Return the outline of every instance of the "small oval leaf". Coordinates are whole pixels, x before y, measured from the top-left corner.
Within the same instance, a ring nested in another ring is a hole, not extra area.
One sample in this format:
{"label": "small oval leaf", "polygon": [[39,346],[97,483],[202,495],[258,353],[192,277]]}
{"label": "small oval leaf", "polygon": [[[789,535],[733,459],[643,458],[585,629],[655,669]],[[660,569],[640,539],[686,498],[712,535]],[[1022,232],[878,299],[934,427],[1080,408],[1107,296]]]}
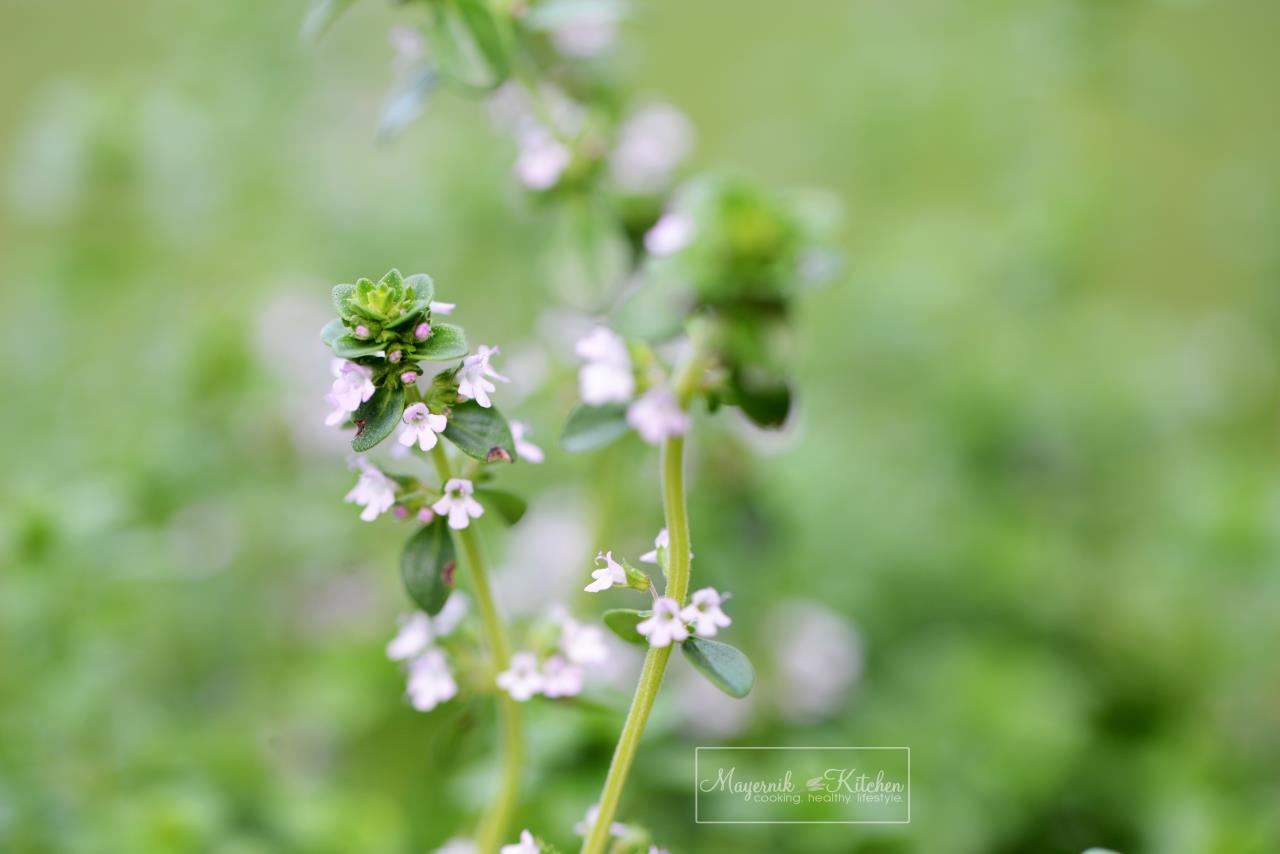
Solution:
{"label": "small oval leaf", "polygon": [[434,616],[440,612],[453,587],[456,562],[455,548],[444,518],[440,516],[430,524],[423,527],[407,541],[401,555],[401,573],[405,588],[411,599],[428,614]]}
{"label": "small oval leaf", "polygon": [[741,699],[749,693],[754,683],[754,669],[746,655],[731,645],[709,639],[691,636],[682,643],[683,652],[690,663],[714,685],[729,696]]}
{"label": "small oval leaf", "polygon": [[443,323],[432,323],[430,337],[414,349],[414,361],[424,360],[431,361],[444,361],[465,356],[469,349],[464,331],[459,326]]}
{"label": "small oval leaf", "polygon": [[360,340],[352,336],[348,335],[336,339],[328,344],[336,357],[347,359],[354,359],[373,355],[383,352],[384,345]]}
{"label": "small oval leaf", "polygon": [[352,414],[351,418],[358,429],[352,441],[352,449],[359,453],[370,450],[393,432],[400,420],[404,406],[404,388],[398,385],[393,387],[384,385],[380,388]]}
{"label": "small oval leaf", "polygon": [[648,640],[636,630],[636,624],[650,616],[652,612],[629,609],[612,609],[604,612],[602,619],[605,625],[616,635],[623,640],[639,646],[648,646]]}
{"label": "small oval leaf", "polygon": [[581,403],[570,414],[560,439],[560,444],[563,449],[572,453],[581,453],[599,449],[615,441],[626,433],[629,428],[626,419],[626,407],[622,404],[608,404],[601,406],[591,406]]}
{"label": "small oval leaf", "polygon": [[327,323],[322,329],[320,334],[323,342],[330,347],[339,339],[343,337],[347,334],[346,326],[341,318],[335,318]]}
{"label": "small oval leaf", "polygon": [[520,521],[527,509],[527,502],[520,497],[507,491],[483,488],[475,490],[476,497],[484,506],[495,511],[510,525],[514,525]]}
{"label": "small oval leaf", "polygon": [[482,461],[491,462],[499,460],[509,462],[515,457],[514,443],[508,424],[496,407],[481,407],[474,399],[452,406],[443,435],[467,455]]}

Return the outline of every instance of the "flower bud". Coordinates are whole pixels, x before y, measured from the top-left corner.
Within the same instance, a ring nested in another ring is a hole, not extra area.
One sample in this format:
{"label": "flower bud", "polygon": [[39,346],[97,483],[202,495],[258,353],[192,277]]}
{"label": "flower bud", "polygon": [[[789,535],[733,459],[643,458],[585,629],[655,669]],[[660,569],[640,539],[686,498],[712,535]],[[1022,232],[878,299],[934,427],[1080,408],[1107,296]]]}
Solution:
{"label": "flower bud", "polygon": [[404,384],[409,385],[415,383],[420,375],[415,370],[407,370],[400,375],[400,379]]}
{"label": "flower bud", "polygon": [[403,352],[400,350],[393,350],[388,355],[388,360],[393,364],[399,363],[403,356]]}
{"label": "flower bud", "polygon": [[358,324],[354,331],[355,336],[362,339],[370,337],[370,330],[365,324]]}
{"label": "flower bud", "polygon": [[396,519],[403,520],[407,518],[409,514],[408,508],[407,508],[402,505],[398,505],[393,508],[393,513]]}
{"label": "flower bud", "polygon": [[431,332],[430,325],[426,322],[422,322],[415,327],[414,332],[414,338],[418,341],[424,341],[430,336]]}
{"label": "flower bud", "polygon": [[418,520],[424,523],[429,523],[433,521],[435,517],[434,511],[428,506],[423,506],[418,512]]}

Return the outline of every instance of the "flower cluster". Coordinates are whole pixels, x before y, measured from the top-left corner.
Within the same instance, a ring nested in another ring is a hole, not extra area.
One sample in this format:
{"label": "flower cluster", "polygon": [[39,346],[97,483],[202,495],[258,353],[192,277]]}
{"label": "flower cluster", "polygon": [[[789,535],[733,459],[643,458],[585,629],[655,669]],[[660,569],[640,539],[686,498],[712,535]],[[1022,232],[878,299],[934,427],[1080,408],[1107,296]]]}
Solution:
{"label": "flower cluster", "polygon": [[625,339],[605,326],[597,326],[585,337],[578,341],[575,351],[584,361],[579,370],[579,393],[585,404],[597,407],[613,404],[626,404],[623,415],[625,422],[650,444],[659,444],[670,436],[682,435],[689,429],[690,419],[681,407],[673,391],[661,380],[651,384],[640,396],[635,397],[637,386],[636,372]]}
{"label": "flower cluster", "polygon": [[598,627],[583,624],[566,615],[555,615],[551,622],[556,631],[555,645],[539,660],[538,652],[522,651],[512,655],[509,667],[496,676],[496,685],[519,703],[538,695],[554,698],[573,697],[582,691],[587,670],[606,662],[608,654],[603,633]]}
{"label": "flower cluster", "polygon": [[[635,614],[642,619],[634,624],[634,631],[645,639],[650,646],[659,648],[687,640],[692,635],[705,638],[715,637],[720,629],[731,625],[731,620],[720,607],[730,596],[709,587],[694,591],[687,606],[671,598],[654,594],[653,609]],[[585,587],[586,592],[600,592],[613,587],[625,587],[653,591],[652,583],[644,573],[626,563],[615,560],[612,551],[598,554],[596,559],[597,567],[592,573],[592,582]],[[655,549],[641,556],[641,561],[661,564],[665,570],[670,545],[668,530],[662,529],[655,539]]]}
{"label": "flower cluster", "polygon": [[405,663],[407,674],[407,695],[414,709],[425,712],[455,697],[459,689],[448,666],[445,652],[437,643],[450,636],[467,614],[468,601],[465,595],[455,591],[449,597],[440,613],[433,618],[420,611],[414,612],[402,620],[399,631],[386,647],[386,655],[393,661]]}

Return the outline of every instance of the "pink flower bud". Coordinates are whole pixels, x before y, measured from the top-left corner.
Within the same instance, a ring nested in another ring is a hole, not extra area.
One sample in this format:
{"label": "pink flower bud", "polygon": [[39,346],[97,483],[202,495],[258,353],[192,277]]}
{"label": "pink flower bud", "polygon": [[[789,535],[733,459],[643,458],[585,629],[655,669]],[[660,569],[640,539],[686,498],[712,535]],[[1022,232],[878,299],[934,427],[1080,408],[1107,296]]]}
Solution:
{"label": "pink flower bud", "polygon": [[415,327],[414,334],[415,339],[419,341],[427,340],[431,333],[431,329],[429,324],[425,322],[419,324]]}
{"label": "pink flower bud", "polygon": [[402,373],[400,377],[401,381],[407,385],[415,383],[419,377],[418,372],[411,370]]}
{"label": "pink flower bud", "polygon": [[424,523],[429,523],[435,519],[435,512],[429,507],[423,506],[418,512],[418,520]]}
{"label": "pink flower bud", "polygon": [[370,334],[370,330],[366,325],[360,324],[355,329],[355,335],[359,338],[367,338]]}
{"label": "pink flower bud", "polygon": [[401,505],[396,505],[393,510],[393,513],[396,519],[402,520],[408,518],[409,512],[407,508]]}
{"label": "pink flower bud", "polygon": [[388,356],[389,361],[394,364],[400,362],[403,356],[403,352],[399,350],[395,350],[390,352]]}

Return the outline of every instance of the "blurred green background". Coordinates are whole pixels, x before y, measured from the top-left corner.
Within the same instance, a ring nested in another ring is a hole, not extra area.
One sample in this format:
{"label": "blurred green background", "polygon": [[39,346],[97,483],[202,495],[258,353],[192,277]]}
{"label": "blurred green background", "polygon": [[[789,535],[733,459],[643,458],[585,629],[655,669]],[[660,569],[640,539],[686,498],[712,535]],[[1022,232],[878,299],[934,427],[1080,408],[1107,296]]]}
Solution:
{"label": "blurred green background", "polygon": [[[1266,2],[946,2],[662,3],[640,4],[627,27],[616,74],[686,110],[699,130],[696,160],[780,185],[828,187],[844,201],[844,276],[800,306],[800,412],[782,437],[761,437],[730,417],[702,420],[692,454],[695,581],[733,591],[731,640],[752,654],[761,676],[752,698],[733,704],[674,666],[623,804],[622,818],[648,825],[673,852],[1078,852],[1093,844],[1133,853],[1280,851],[1280,489],[1276,454],[1280,309],[1280,127],[1275,94],[1280,6]],[[551,588],[571,604],[597,547],[638,555],[660,523],[655,454],[634,441],[599,456],[566,459],[552,441],[573,400],[572,364],[556,312],[555,213],[529,204],[510,186],[511,143],[490,129],[481,105],[445,96],[395,144],[376,146],[373,132],[392,73],[386,34],[398,10],[361,1],[315,51],[297,42],[302,3],[0,0],[0,282],[5,317],[0,510],[0,850],[7,852],[424,852],[468,827],[492,770],[490,703],[456,701],[424,717],[402,701],[403,677],[381,652],[404,606],[395,560],[405,530],[389,519],[366,525],[340,499],[353,481],[340,440],[320,427],[328,362],[317,338],[332,283],[387,270],[429,271],[475,341],[504,344],[503,407],[532,422],[549,462],[511,471],[535,509],[510,535],[486,529],[516,611]],[[909,827],[694,827],[690,771],[694,744],[912,746],[913,822]],[[572,850],[572,825],[596,796],[622,716],[529,704],[535,746],[519,823]]]}

